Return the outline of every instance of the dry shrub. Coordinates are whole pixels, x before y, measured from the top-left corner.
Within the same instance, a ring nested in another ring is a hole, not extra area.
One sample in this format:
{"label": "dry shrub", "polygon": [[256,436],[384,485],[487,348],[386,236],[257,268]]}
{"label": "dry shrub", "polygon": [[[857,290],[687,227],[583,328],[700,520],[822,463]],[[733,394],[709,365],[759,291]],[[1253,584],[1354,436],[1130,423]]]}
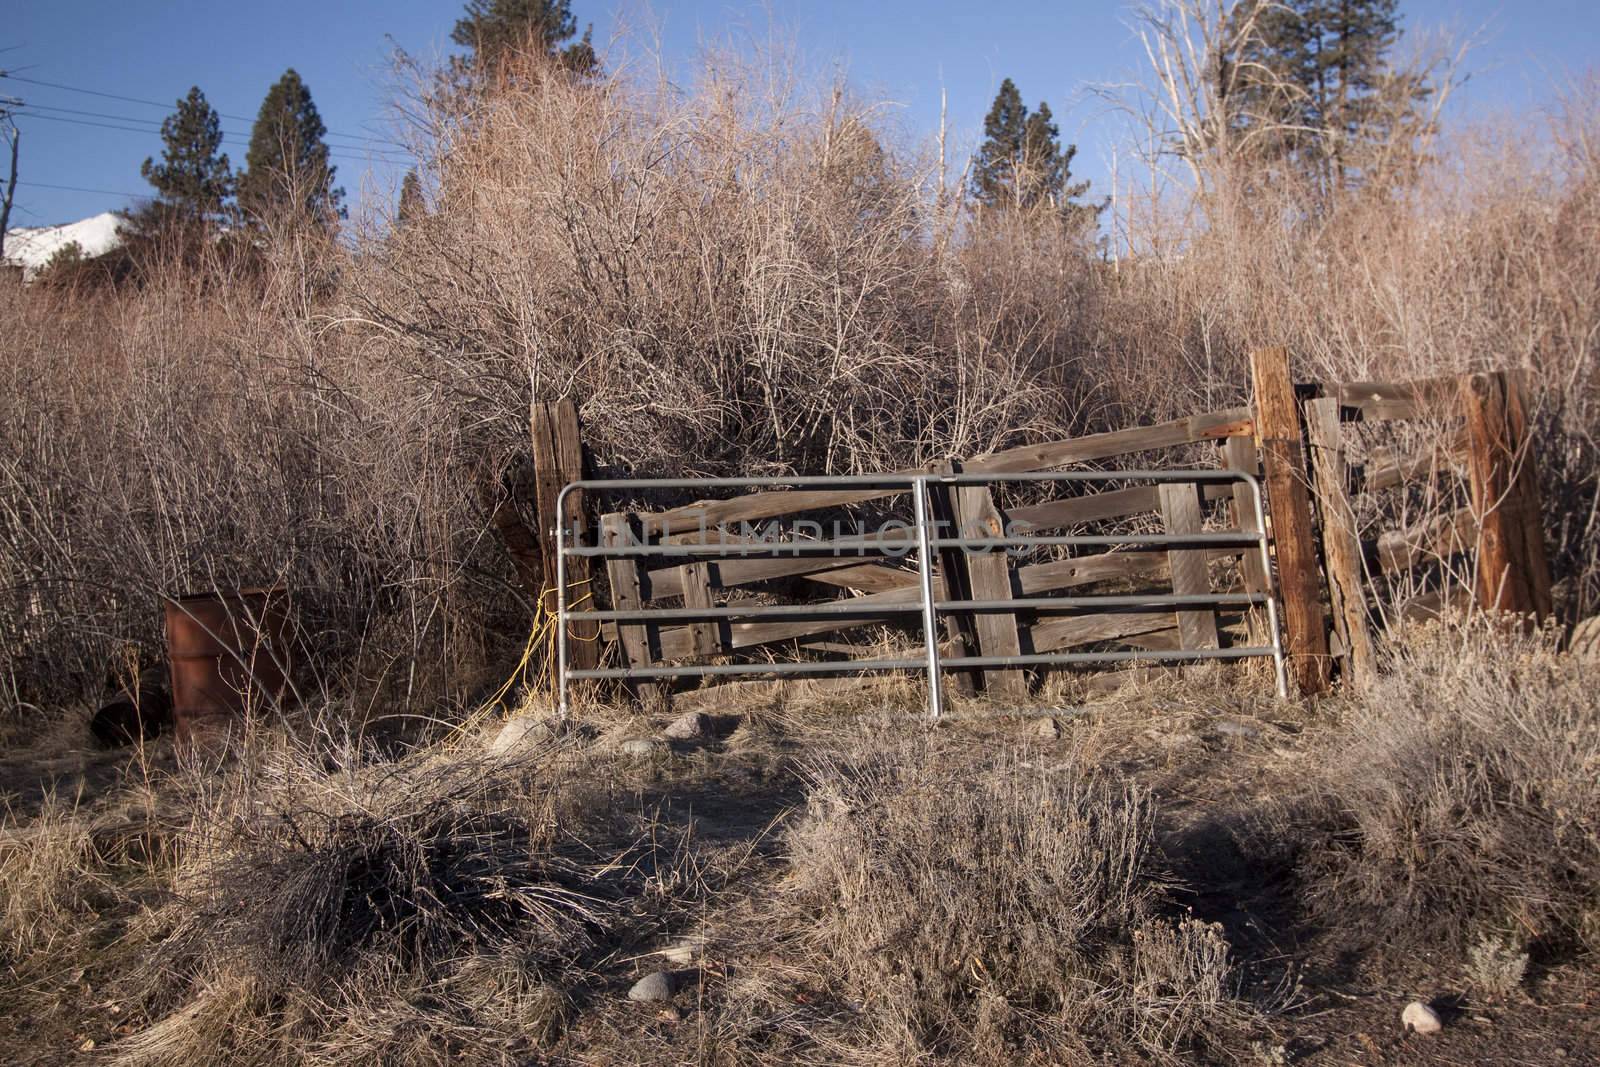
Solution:
{"label": "dry shrub", "polygon": [[104,874],[95,846],[91,816],[76,805],[51,794],[33,819],[21,825],[9,819],[0,828],[0,964],[9,967],[27,966],[27,962],[69,951],[61,942],[75,942],[86,924],[86,913],[92,912]]}
{"label": "dry shrub", "polygon": [[808,815],[791,834],[789,849],[799,907],[815,914],[815,945],[892,1043],[891,1056],[974,1055],[988,1062],[1010,1062],[1023,1053],[1051,1057],[1138,1053],[1162,1060],[1213,1042],[1244,1013],[1229,997],[1228,945],[1217,928],[1195,920],[1165,917],[1166,893],[1152,860],[1152,807],[1145,792],[1070,764],[1043,770],[1008,762],[961,773],[906,744],[891,755],[849,764],[822,764],[813,771]]}
{"label": "dry shrub", "polygon": [[1015,434],[1069,426],[1087,379],[1073,358],[1090,270],[1085,236],[1039,219],[1006,219],[947,256],[950,222],[929,199],[930,162],[900,150],[879,108],[832,84],[813,85],[776,58],[712,54],[685,88],[623,66],[598,84],[565,76],[538,55],[467,109],[456,95],[424,95],[434,212],[372,241],[347,282],[351,319],[377,328],[403,374],[432,381],[468,414],[484,448],[519,448],[529,395],[577,397],[597,459],[643,472],[764,470],[847,471],[895,469],[917,459],[982,451]]}
{"label": "dry shrub", "polygon": [[605,817],[594,815],[586,844],[551,763],[489,761],[465,752],[419,756],[398,764],[324,766],[329,755],[290,746],[268,752],[223,785],[201,779],[196,819],[182,839],[171,901],[142,919],[154,946],[147,965],[126,980],[150,1025],[118,1047],[124,1063],[162,1063],[221,1056],[235,1062],[446,1062],[465,1048],[496,1055],[558,1032],[569,986],[582,980],[581,958],[652,906],[641,891],[620,902],[627,880],[647,869],[646,857],[603,844]]}
{"label": "dry shrub", "polygon": [[1320,777],[1278,834],[1300,839],[1309,903],[1319,914],[1375,940],[1397,945],[1442,944],[1461,952],[1479,931],[1501,931],[1520,945],[1534,944],[1547,951],[1600,947],[1600,710],[1594,700],[1592,670],[1555,650],[1547,635],[1524,637],[1482,624],[1459,629],[1439,626],[1410,634],[1385,673],[1351,708],[1336,751],[1319,763]]}

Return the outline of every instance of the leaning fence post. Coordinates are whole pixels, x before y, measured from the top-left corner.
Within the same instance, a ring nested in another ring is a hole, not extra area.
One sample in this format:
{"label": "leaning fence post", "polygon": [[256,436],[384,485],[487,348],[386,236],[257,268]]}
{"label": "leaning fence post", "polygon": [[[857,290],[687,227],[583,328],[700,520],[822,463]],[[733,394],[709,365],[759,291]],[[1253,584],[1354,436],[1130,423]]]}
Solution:
{"label": "leaning fence post", "polygon": [[1373,669],[1373,651],[1364,586],[1363,556],[1348,488],[1348,474],[1343,442],[1340,403],[1335,397],[1309,400],[1304,406],[1311,453],[1314,486],[1321,525],[1324,563],[1335,629],[1344,647],[1346,678],[1360,684]]}
{"label": "leaning fence post", "polygon": [[[1003,548],[988,551],[976,550],[964,553],[967,584],[974,600],[1008,600],[1012,598],[1011,571],[1007,553]],[[1005,537],[1004,524],[988,487],[982,484],[956,487],[956,509],[959,520],[957,537]],[[978,642],[978,654],[985,656],[1018,656],[1022,652],[1016,613],[985,611],[976,613],[973,624]],[[985,669],[983,675],[985,686],[1007,696],[1026,697],[1028,688],[1026,675],[1021,669]]]}
{"label": "leaning fence post", "polygon": [[1288,349],[1274,346],[1251,352],[1256,432],[1263,460],[1288,649],[1293,671],[1302,694],[1322,693],[1328,689],[1330,669],[1318,578],[1317,553],[1308,492],[1304,447],[1298,406],[1290,373]]}
{"label": "leaning fence post", "polygon": [[1468,464],[1473,516],[1478,520],[1477,555],[1477,601],[1484,610],[1529,614],[1540,620],[1552,611],[1550,570],[1544,546],[1540,496],[1527,435],[1527,419],[1518,379],[1514,374],[1479,374],[1463,377],[1458,385],[1468,438]]}
{"label": "leaning fence post", "polygon": [[[576,547],[584,544],[584,494],[580,489],[566,495],[565,515],[557,515],[557,501],[563,486],[585,477],[580,428],[576,407],[569,399],[550,402],[535,401],[531,406],[530,421],[534,471],[534,500],[545,588],[552,588],[557,576],[555,527],[565,522],[568,546]],[[590,619],[569,623],[569,667],[588,670],[599,665],[598,625]],[[592,607],[591,569],[588,557],[570,556],[565,565],[568,604],[581,610]],[[553,597],[543,605],[548,610],[554,606]]]}
{"label": "leaning fence post", "polygon": [[[931,480],[924,483],[926,491],[925,502],[935,536],[953,536],[961,527],[955,499],[950,486]],[[933,551],[944,600],[972,599],[961,548],[944,548]],[[978,637],[971,613],[956,611],[944,614],[946,637],[952,647],[953,659],[979,655]],[[952,671],[948,676],[950,687],[961,695],[974,695],[983,677],[981,670]],[[933,474],[955,474],[958,468],[954,461],[945,461],[932,467]]]}

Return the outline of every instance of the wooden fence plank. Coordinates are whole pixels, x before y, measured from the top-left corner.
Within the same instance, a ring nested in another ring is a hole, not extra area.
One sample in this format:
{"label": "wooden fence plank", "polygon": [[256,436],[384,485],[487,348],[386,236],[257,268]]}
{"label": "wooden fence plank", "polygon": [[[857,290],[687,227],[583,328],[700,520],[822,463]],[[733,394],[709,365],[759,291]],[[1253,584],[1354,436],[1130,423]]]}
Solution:
{"label": "wooden fence plank", "polygon": [[1526,416],[1517,377],[1505,374],[1474,374],[1461,381],[1460,396],[1469,438],[1469,466],[1472,507],[1478,522],[1477,553],[1477,594],[1484,610],[1529,614],[1541,619],[1551,614],[1550,572],[1544,545],[1539,492],[1532,454],[1526,442]]}
{"label": "wooden fence plank", "polygon": [[1288,350],[1278,347],[1255,350],[1251,355],[1257,431],[1259,436],[1268,493],[1290,665],[1302,694],[1322,693],[1328,689],[1330,666],[1320,595],[1315,538],[1311,518],[1299,408],[1289,368]]}
{"label": "wooden fence plank", "polygon": [[1098,613],[1042,619],[1030,628],[1031,644],[1035,652],[1047,652],[1173,628],[1173,614],[1169,611],[1141,613]]}
{"label": "wooden fence plank", "polygon": [[[1079,524],[1125,517],[1157,511],[1160,505],[1157,487],[1152,485],[1086,493],[1079,496],[1008,510],[1007,520],[1020,534],[1029,535]],[[1204,491],[1208,500],[1224,499],[1233,493],[1233,487],[1225,482],[1206,485]]]}
{"label": "wooden fence plank", "polygon": [[1347,679],[1361,686],[1370,677],[1375,665],[1366,598],[1363,554],[1350,498],[1339,401],[1333,397],[1307,401],[1305,409],[1315,491],[1322,530],[1323,559],[1335,629],[1343,646]]}
{"label": "wooden fence plank", "polygon": [[1381,532],[1377,540],[1377,556],[1382,573],[1391,575],[1402,573],[1423,563],[1442,561],[1471,550],[1478,539],[1478,523],[1473,507],[1464,507],[1449,514],[1434,516],[1405,529]]}
{"label": "wooden fence plank", "polygon": [[968,473],[1020,473],[1112,458],[1121,455],[1251,432],[1251,411],[1247,408],[1235,408],[1199,414],[1164,423],[1023,446],[971,459],[963,466]]}
{"label": "wooden fence plank", "polygon": [[1462,430],[1437,447],[1424,449],[1416,454],[1396,457],[1388,449],[1375,449],[1367,464],[1351,469],[1350,485],[1352,493],[1373,492],[1398,487],[1408,482],[1437,473],[1447,472],[1466,476],[1465,462],[1467,446],[1466,431]]}
{"label": "wooden fence plank", "polygon": [[[1193,483],[1163,483],[1158,488],[1166,531],[1171,534],[1200,533],[1203,524],[1200,493]],[[1180,595],[1195,595],[1209,593],[1211,588],[1206,554],[1203,550],[1176,548],[1168,552],[1173,592]],[[1182,649],[1218,648],[1218,638],[1214,610],[1208,609],[1178,610],[1176,616]]]}
{"label": "wooden fence plank", "polygon": [[[932,533],[939,537],[952,535],[961,528],[960,513],[954,487],[938,483],[927,485],[927,504],[933,525]],[[935,567],[948,599],[968,599],[972,597],[963,549],[947,547],[935,551]],[[952,650],[952,658],[978,654],[979,642],[975,620],[970,613],[943,613],[945,641]],[[967,695],[975,694],[984,682],[983,672],[972,670],[947,674],[949,684],[958,694]],[[935,473],[955,474],[960,466],[951,461],[945,461],[934,466]]]}
{"label": "wooden fence plank", "polygon": [[[613,608],[617,610],[634,610],[643,607],[637,557],[606,558],[606,566]],[[651,625],[620,622],[617,629],[626,666],[647,666],[653,662]],[[604,548],[635,543],[631,519],[627,513],[608,513],[601,517],[601,541]],[[656,683],[646,680],[635,683],[640,697],[653,700],[661,692]]]}
{"label": "wooden fence plank", "polygon": [[[711,575],[714,564],[703,561],[696,561],[682,565],[679,569],[683,603],[686,608],[710,608],[714,606]],[[718,652],[722,644],[720,631],[721,627],[719,620],[706,620],[688,624],[693,656],[708,657]]]}
{"label": "wooden fence plank", "polygon": [[[1004,550],[963,552],[968,586],[974,599],[1009,600],[1012,594],[1011,571],[1008,555]],[[994,503],[989,488],[983,485],[960,486],[955,494],[961,537],[1005,537],[1005,523]],[[980,656],[1016,656],[1022,652],[1017,616],[1013,613],[980,612],[973,620]],[[1008,697],[1026,697],[1028,689],[1026,674],[1020,669],[983,671],[985,687]]]}

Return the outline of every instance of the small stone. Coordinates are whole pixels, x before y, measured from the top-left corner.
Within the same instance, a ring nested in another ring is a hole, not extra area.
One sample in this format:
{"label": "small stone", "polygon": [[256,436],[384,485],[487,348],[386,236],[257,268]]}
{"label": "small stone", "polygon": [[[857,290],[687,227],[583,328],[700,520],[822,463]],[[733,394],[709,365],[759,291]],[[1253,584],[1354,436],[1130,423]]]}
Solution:
{"label": "small stone", "polygon": [[691,740],[706,736],[710,731],[710,721],[704,714],[697,712],[687,712],[665,728],[664,734],[667,738],[675,740]]}
{"label": "small stone", "polygon": [[674,991],[674,982],[671,974],[666,971],[656,971],[645,976],[635,983],[627,994],[629,1000],[637,1002],[653,1002],[670,1000]]}
{"label": "small stone", "polygon": [[1060,726],[1053,717],[1047,716],[1040,719],[1033,729],[1035,736],[1042,740],[1049,741],[1054,741],[1059,739],[1061,735]]}
{"label": "small stone", "polygon": [[1438,1033],[1442,1028],[1442,1024],[1437,1014],[1427,1005],[1420,1001],[1412,1001],[1402,1012],[1402,1022],[1405,1029],[1414,1031],[1419,1034],[1428,1035]]}
{"label": "small stone", "polygon": [[514,717],[506,721],[489,746],[490,753],[497,756],[510,756],[522,754],[553,736],[550,725],[542,719],[529,715]]}
{"label": "small stone", "polygon": [[635,738],[622,741],[617,748],[624,755],[636,758],[651,758],[661,751],[663,747],[659,741],[646,738]]}
{"label": "small stone", "polygon": [[1260,728],[1249,724],[1227,719],[1219,719],[1212,725],[1212,729],[1217,733],[1228,736],[1233,736],[1248,739],[1257,739],[1260,735]]}

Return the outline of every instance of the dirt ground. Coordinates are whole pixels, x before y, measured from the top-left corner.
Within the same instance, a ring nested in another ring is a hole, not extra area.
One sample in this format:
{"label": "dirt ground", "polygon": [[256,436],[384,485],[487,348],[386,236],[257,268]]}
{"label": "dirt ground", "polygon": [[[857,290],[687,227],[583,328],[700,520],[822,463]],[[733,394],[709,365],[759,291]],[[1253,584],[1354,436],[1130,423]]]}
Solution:
{"label": "dirt ground", "polygon": [[[930,734],[941,758],[976,763],[1002,753],[1047,773],[1069,760],[1090,760],[1146,787],[1156,800],[1158,845],[1180,906],[1223,928],[1232,949],[1238,996],[1256,1008],[1246,1033],[1197,1062],[1329,1065],[1600,1064],[1600,978],[1591,960],[1534,958],[1520,991],[1498,1002],[1475,1000],[1460,966],[1427,951],[1391,951],[1358,928],[1324,929],[1306,916],[1290,871],[1252,861],[1239,844],[1259,816],[1317,760],[1338,708],[1279,703],[1249,685],[1209,684],[1191,687],[1139,686],[1015,712],[961,702]],[[897,732],[929,730],[913,697],[864,685],[855,691],[682,699],[670,715],[698,706],[707,716],[702,738],[661,742],[667,715],[650,722],[610,718],[574,734],[598,753],[622,733],[661,741],[649,757],[599,755],[595,766],[611,776],[611,801],[690,841],[691,864],[711,886],[692,915],[678,915],[638,943],[618,944],[594,963],[558,1040],[508,1045],[499,1063],[736,1062],[716,1050],[729,1031],[730,1005],[759,980],[765,1013],[756,1024],[772,1030],[772,1062],[831,1062],[830,1044],[816,1037],[860,1009],[791,964],[796,946],[759,935],[765,902],[785,891],[789,860],[781,843],[785,825],[805,811],[808,768]],[[118,982],[136,948],[125,934],[149,887],[131,875],[126,883],[89,888],[87,953],[58,967],[14,966],[0,981],[0,1058],[17,1065],[100,1061],[140,1027],[136,1009],[118,1000]],[[142,752],[95,750],[78,723],[0,758],[9,842],[36,831],[54,806],[101,807],[96,826],[113,827],[151,797],[150,783],[173,765],[169,741],[157,741]],[[625,994],[639,977],[662,967],[676,972],[680,988],[670,1005],[631,1003]],[[1435,1037],[1405,1033],[1399,1018],[1408,1001],[1433,1004],[1445,1026]],[[176,827],[184,812],[161,814]]]}

